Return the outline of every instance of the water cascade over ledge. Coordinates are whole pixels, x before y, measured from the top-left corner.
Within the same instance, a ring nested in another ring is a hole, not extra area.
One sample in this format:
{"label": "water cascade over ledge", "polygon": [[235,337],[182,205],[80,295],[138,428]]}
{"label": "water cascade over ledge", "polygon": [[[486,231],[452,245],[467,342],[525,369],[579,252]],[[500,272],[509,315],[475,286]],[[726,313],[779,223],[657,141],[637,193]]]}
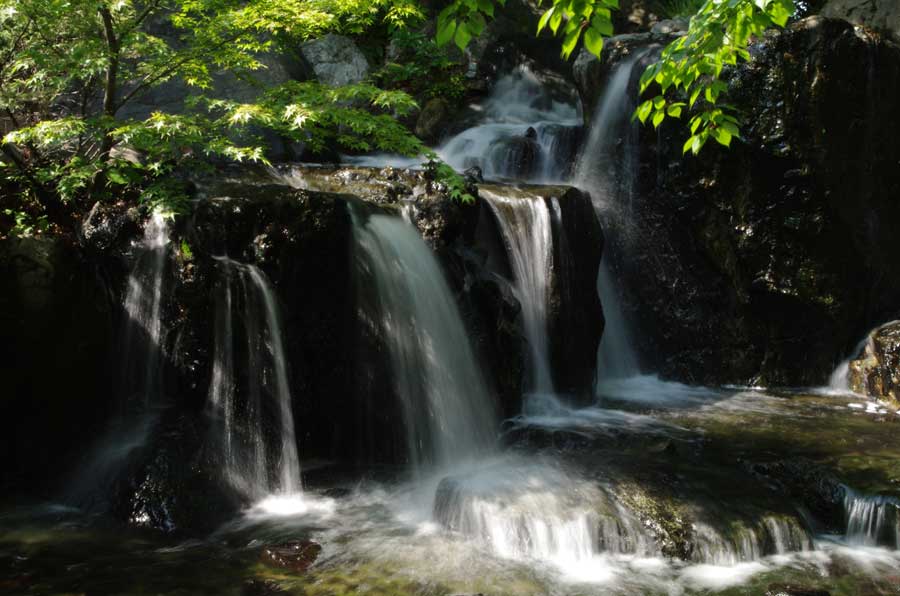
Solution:
{"label": "water cascade over ledge", "polygon": [[[351,207],[356,261],[363,278],[372,279],[374,297],[367,318],[380,328],[389,353],[394,388],[402,406],[408,457],[415,470],[436,466],[442,466],[480,456],[492,450],[497,422],[492,399],[482,372],[476,359],[456,303],[437,260],[414,227],[402,217],[379,214],[364,215]],[[360,288],[362,294],[369,288]]]}
{"label": "water cascade over ledge", "polygon": [[[217,259],[222,276],[216,310],[213,363],[209,394],[209,403],[218,420],[225,461],[226,475],[233,484],[246,495],[257,498],[270,493],[292,494],[300,490],[300,468],[291,402],[292,398],[277,303],[272,287],[258,267],[222,257]],[[265,435],[269,420],[277,421],[279,441],[273,442]]]}

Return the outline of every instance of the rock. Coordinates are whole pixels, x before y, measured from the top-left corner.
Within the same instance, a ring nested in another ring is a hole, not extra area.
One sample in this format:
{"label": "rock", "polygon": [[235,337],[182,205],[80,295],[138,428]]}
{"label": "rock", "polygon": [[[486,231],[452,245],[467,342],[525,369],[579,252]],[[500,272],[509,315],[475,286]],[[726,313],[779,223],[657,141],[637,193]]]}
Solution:
{"label": "rock", "polygon": [[806,586],[799,586],[795,584],[789,584],[773,583],[768,586],[766,592],[766,596],[830,596],[830,591],[819,589]]}
{"label": "rock", "polygon": [[685,32],[689,29],[690,21],[688,18],[675,18],[661,21],[653,25],[650,32],[656,35],[662,35]]}
{"label": "rock", "polygon": [[365,79],[369,72],[369,65],[365,57],[350,38],[335,34],[329,34],[305,43],[300,48],[301,54],[319,82],[331,86],[340,86],[358,83]]}
{"label": "rock", "polygon": [[321,545],[309,540],[293,540],[284,543],[266,546],[260,554],[260,561],[267,566],[285,569],[295,573],[304,573],[314,564],[322,550]]}
{"label": "rock", "polygon": [[831,533],[841,534],[845,531],[844,508],[845,488],[831,471],[804,458],[792,459],[749,465],[751,473],[770,482],[792,500],[800,503]]}
{"label": "rock", "polygon": [[[745,113],[744,140],[727,150],[710,144],[698,160],[681,155],[686,129],[679,121],[667,122],[657,130],[642,126],[634,155],[635,185],[627,222],[639,234],[626,235],[617,250],[624,256],[617,265],[626,317],[636,325],[632,330],[642,362],[665,376],[697,384],[733,383],[778,386],[820,386],[865,331],[897,314],[900,286],[886,281],[900,278],[900,256],[891,222],[900,220],[900,207],[894,198],[900,194],[900,120],[894,117],[896,98],[900,93],[900,48],[843,21],[811,17],[764,38],[752,47],[753,60],[730,71],[728,101]],[[580,89],[586,105],[603,89],[603,83],[598,87]]]}
{"label": "rock", "polygon": [[893,321],[882,326],[872,332],[869,337],[864,350],[858,359],[851,361],[849,369],[850,388],[854,391],[878,399],[889,401],[900,408],[900,321]]}
{"label": "rock", "polygon": [[537,170],[541,156],[541,148],[535,139],[526,135],[507,138],[496,141],[490,146],[487,158],[490,170],[503,177],[526,179],[533,177]]}
{"label": "rock", "polygon": [[442,137],[448,118],[451,114],[451,108],[449,103],[443,98],[433,98],[427,102],[420,113],[415,125],[415,134],[427,143],[433,144],[438,142]]}
{"label": "rock", "polygon": [[209,439],[213,436],[192,414],[173,409],[164,414],[159,422],[151,425],[145,442],[137,446],[128,456],[123,471],[117,475],[111,488],[110,505],[112,516],[133,526],[164,532],[195,535],[210,532],[235,515],[244,502],[223,476],[224,465],[219,456],[217,444]]}
{"label": "rock", "polygon": [[829,0],[821,10],[820,14],[826,17],[839,18],[883,32],[893,37],[896,41],[900,41],[900,4],[893,0]]}
{"label": "rock", "polygon": [[242,587],[241,596],[282,596],[292,594],[281,587],[278,583],[273,580],[252,579],[245,582]]}

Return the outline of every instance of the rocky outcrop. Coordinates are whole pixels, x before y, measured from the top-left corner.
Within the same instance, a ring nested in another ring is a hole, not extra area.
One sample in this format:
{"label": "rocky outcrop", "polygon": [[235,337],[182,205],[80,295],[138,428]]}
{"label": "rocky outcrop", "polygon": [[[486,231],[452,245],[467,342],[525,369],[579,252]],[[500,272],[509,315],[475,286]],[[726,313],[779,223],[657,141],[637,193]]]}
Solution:
{"label": "rocky outcrop", "polygon": [[896,41],[900,41],[900,4],[893,0],[828,0],[822,9],[820,14],[825,17],[840,18],[882,32],[893,37]]}
{"label": "rocky outcrop", "polygon": [[900,48],[845,22],[812,17],[766,37],[752,48],[753,60],[731,71],[728,100],[746,115],[742,141],[729,150],[710,144],[699,157],[683,156],[681,148],[686,132],[683,121],[667,121],[659,131],[642,127],[631,225],[636,233],[627,238],[620,270],[628,319],[634,322],[643,360],[665,375],[697,383],[743,383],[798,386],[822,384],[864,331],[894,314],[900,301],[900,287],[890,281],[900,276],[900,263],[891,222],[900,221],[900,167],[900,121],[895,116],[895,99],[900,93]]}
{"label": "rocky outcrop", "polygon": [[878,399],[887,400],[900,407],[900,321],[892,321],[871,332],[863,352],[857,359],[850,362],[848,375],[850,387],[853,391]]}
{"label": "rocky outcrop", "polygon": [[301,46],[300,51],[306,63],[318,81],[329,86],[340,86],[358,83],[365,79],[369,72],[369,66],[365,57],[350,38],[335,34],[329,34],[305,43]]}
{"label": "rocky outcrop", "polygon": [[0,239],[0,371],[5,379],[0,404],[0,441],[5,455],[3,481],[18,491],[58,489],[79,450],[85,449],[113,406],[108,355],[115,336],[117,309],[106,285],[108,279],[124,275],[115,258],[108,267],[67,238],[45,238]]}

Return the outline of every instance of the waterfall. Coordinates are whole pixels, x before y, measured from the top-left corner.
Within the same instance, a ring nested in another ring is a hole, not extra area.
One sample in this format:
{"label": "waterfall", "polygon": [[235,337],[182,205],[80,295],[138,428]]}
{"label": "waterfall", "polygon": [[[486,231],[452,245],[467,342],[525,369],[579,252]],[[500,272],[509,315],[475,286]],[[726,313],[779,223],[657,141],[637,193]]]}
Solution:
{"label": "waterfall", "polygon": [[446,528],[481,542],[502,557],[514,559],[534,559],[548,561],[569,569],[585,566],[599,553],[650,555],[656,553],[656,546],[636,517],[594,483],[582,480],[555,465],[505,459],[480,470],[443,479],[438,487],[434,504],[434,518]]}
{"label": "waterfall", "polygon": [[[136,399],[143,409],[158,404],[162,391],[162,333],[161,310],[168,244],[168,227],[165,215],[154,213],[145,226],[143,241],[138,248],[139,256],[133,269],[128,277],[124,305],[126,316],[123,351],[123,397],[126,404]],[[132,410],[128,405],[124,410]]]}
{"label": "waterfall", "polygon": [[647,52],[645,51],[618,65],[612,73],[604,93],[599,99],[586,144],[579,159],[573,184],[590,193],[598,217],[603,225],[606,238],[605,250],[598,277],[598,289],[606,323],[598,351],[597,364],[597,384],[609,379],[632,377],[641,373],[629,327],[621,305],[621,298],[613,267],[629,232],[629,220],[632,209],[636,171],[637,129],[630,119],[637,97],[629,90],[636,70]]}
{"label": "waterfall", "polygon": [[900,548],[900,500],[894,497],[878,495],[869,495],[856,492],[848,487],[844,487],[844,497],[843,501],[846,521],[846,538],[851,544],[868,546],[885,545],[894,548]]}
{"label": "waterfall", "polygon": [[437,148],[437,152],[444,161],[460,172],[474,166],[480,167],[486,179],[509,178],[546,182],[559,181],[570,160],[567,156],[569,146],[574,146],[575,134],[580,124],[578,112],[573,105],[552,99],[536,76],[526,68],[521,67],[512,73],[501,78],[493,88],[489,97],[479,108],[482,114],[481,123],[457,134]]}
{"label": "waterfall", "polygon": [[[469,341],[458,307],[436,259],[415,228],[401,217],[376,214],[366,217],[351,208],[354,225],[355,254],[360,275],[370,277],[374,292],[375,312],[366,314],[379,325],[389,352],[394,385],[402,406],[409,460],[416,471],[428,466],[441,466],[476,457],[490,451],[494,438],[496,423],[493,402]],[[369,289],[361,286],[361,293]]]}
{"label": "waterfall", "polygon": [[553,394],[554,389],[550,363],[547,312],[553,272],[553,243],[550,210],[545,200],[539,197],[509,197],[501,195],[482,187],[478,193],[488,204],[495,214],[505,242],[514,277],[514,292],[521,305],[525,333],[530,355],[530,390],[539,395]]}
{"label": "waterfall", "polygon": [[[299,464],[292,408],[292,400],[277,304],[272,287],[258,267],[221,257],[217,260],[223,273],[217,300],[215,322],[215,340],[209,396],[210,406],[218,416],[224,454],[226,475],[237,488],[249,496],[257,497],[277,491],[283,494],[292,494],[300,490]],[[278,421],[280,443],[274,446],[265,434],[271,419]],[[277,465],[277,479],[269,478]],[[236,333],[236,327],[243,333]]]}

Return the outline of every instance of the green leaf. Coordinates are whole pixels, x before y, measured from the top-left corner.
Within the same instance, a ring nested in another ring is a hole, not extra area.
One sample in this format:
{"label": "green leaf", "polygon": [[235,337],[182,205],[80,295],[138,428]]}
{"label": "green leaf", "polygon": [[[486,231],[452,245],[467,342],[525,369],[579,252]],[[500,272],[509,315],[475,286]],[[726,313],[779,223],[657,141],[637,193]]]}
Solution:
{"label": "green leaf", "polygon": [[459,23],[457,26],[454,38],[456,44],[460,50],[464,51],[471,40],[472,34],[470,33],[466,23]]}
{"label": "green leaf", "polygon": [[732,139],[732,135],[727,131],[723,128],[715,128],[713,134],[717,142],[724,146],[729,147]]}
{"label": "green leaf", "polygon": [[119,185],[125,185],[129,182],[127,178],[118,170],[114,169],[110,169],[107,173],[108,179],[113,183]]}
{"label": "green leaf", "polygon": [[581,32],[580,28],[575,28],[566,34],[562,43],[562,55],[564,59],[568,59],[576,46]]}
{"label": "green leaf", "polygon": [[654,128],[658,128],[665,118],[665,112],[661,110],[655,113],[652,120]]}
{"label": "green leaf", "polygon": [[478,7],[480,11],[486,14],[491,17],[495,16],[494,15],[494,6],[492,0],[478,0]]}
{"label": "green leaf", "polygon": [[693,145],[695,138],[694,136],[690,136],[686,141],[683,146],[683,154],[685,154],[689,151],[690,151]]}
{"label": "green leaf", "polygon": [[555,10],[550,20],[549,26],[554,34],[557,34],[560,25],[562,21],[563,14],[563,10]]}
{"label": "green leaf", "polygon": [[642,123],[646,122],[646,121],[653,109],[653,101],[649,100],[642,103],[637,110],[636,114]]}
{"label": "green leaf", "polygon": [[605,37],[613,36],[613,26],[608,17],[601,15],[596,15],[591,20],[591,27],[597,30],[599,34]]}
{"label": "green leaf", "polygon": [[547,25],[556,8],[557,7],[553,6],[545,12],[541,17],[538,23],[537,31],[538,35]]}
{"label": "green leaf", "polygon": [[436,43],[440,46],[446,45],[454,36],[457,27],[457,23],[455,19],[449,19],[439,26],[436,37]]}
{"label": "green leaf", "polygon": [[474,36],[479,36],[483,31],[486,25],[485,17],[480,13],[476,12],[469,18],[468,23],[468,29],[472,34]]}
{"label": "green leaf", "polygon": [[587,50],[599,58],[600,58],[604,43],[604,39],[602,33],[600,32],[592,26],[585,31],[584,38],[584,43]]}

